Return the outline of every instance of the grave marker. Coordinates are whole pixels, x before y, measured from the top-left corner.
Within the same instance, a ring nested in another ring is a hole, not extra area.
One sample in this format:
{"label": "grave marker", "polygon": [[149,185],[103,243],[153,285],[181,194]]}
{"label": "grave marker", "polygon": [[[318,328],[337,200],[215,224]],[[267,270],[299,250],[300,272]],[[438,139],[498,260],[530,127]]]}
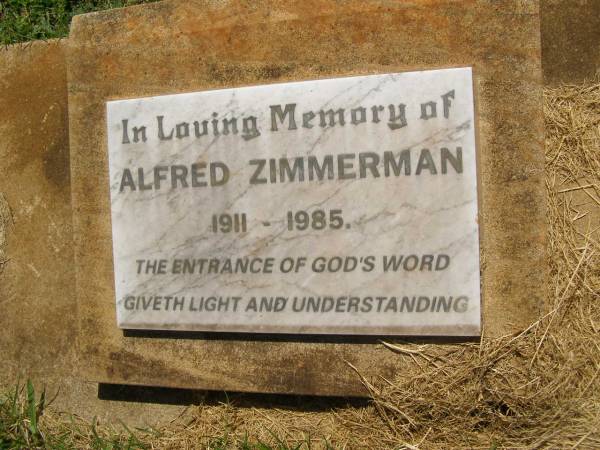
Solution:
{"label": "grave marker", "polygon": [[[120,133],[108,133],[107,105],[131,105],[130,100],[199,92],[205,95],[219,89],[248,89],[252,86],[364,76],[473,67],[474,131],[477,135],[482,316],[485,334],[496,336],[522,329],[536,318],[543,302],[545,285],[545,210],[539,19],[538,3],[514,0],[497,7],[486,1],[460,2],[448,1],[399,3],[386,1],[334,3],[314,0],[300,3],[255,2],[251,8],[235,4],[201,4],[171,1],[75,17],[69,41],[69,101],[73,199],[81,353],[85,359],[84,376],[95,381],[227,390],[363,396],[366,392],[348,362],[369,379],[392,377],[397,370],[411,370],[410,363],[389,353],[375,338],[332,337],[326,338],[295,334],[302,323],[283,323],[293,335],[194,333],[124,333],[117,325],[115,284],[127,280],[119,254],[113,258],[113,226],[129,229],[111,219],[110,158],[117,149],[108,142]],[[249,242],[272,230],[262,223],[285,221],[288,211],[297,212],[293,204],[285,204],[279,213],[259,191],[297,195],[301,205],[318,190],[310,183],[279,183],[282,166],[276,164],[275,183],[270,183],[270,171],[259,178],[268,182],[251,186],[253,207],[229,211],[212,191],[235,192],[247,176],[249,158],[226,156],[185,161],[189,178],[195,163],[221,162],[232,165],[226,185],[200,188],[198,199],[211,204],[197,237],[208,237],[213,215],[246,212]],[[171,145],[179,165],[183,143],[205,119],[210,132],[212,112],[224,112],[211,104],[207,114],[188,116],[182,106],[155,116],[153,122],[127,122],[129,145],[150,148],[158,133],[156,116],[163,115],[163,137],[173,131],[174,141],[163,141],[163,148]],[[287,138],[301,146],[286,149],[290,156],[306,156],[305,138],[312,130],[303,128],[301,115],[296,116],[296,131],[278,115],[278,132],[269,132],[269,121],[261,122],[261,137],[243,140],[243,121],[238,123],[238,134],[219,137],[232,140],[233,149],[248,148],[253,160],[275,158],[261,142]],[[312,248],[293,254],[310,257],[358,229],[359,217],[387,196],[384,188],[396,188],[389,177],[356,179],[378,195],[367,201],[344,199],[342,220],[352,228],[320,240],[310,236]],[[451,89],[433,92],[437,84],[424,84],[415,92],[435,94],[435,98],[395,99],[378,104],[407,104],[407,126],[393,132],[413,131],[421,104],[436,100],[436,120],[444,115],[442,96]],[[266,115],[265,106],[280,105],[284,117],[286,104],[298,103],[296,114],[314,113],[313,123],[319,124],[321,106],[310,104],[310,95],[304,94],[255,104]],[[464,144],[463,169],[472,175],[459,177],[474,184],[473,146]],[[125,168],[164,166],[160,159],[138,162],[118,162],[112,175]],[[218,184],[224,180],[222,166],[213,166],[213,181],[207,164],[205,175],[195,181]],[[371,136],[384,141],[392,132],[383,116]],[[452,334],[478,334],[474,313],[461,332],[453,321]],[[159,194],[172,173],[159,168],[157,178],[162,188],[145,190]],[[158,225],[139,223],[136,234],[152,236]],[[459,176],[448,158],[446,175],[435,175],[438,181]],[[441,146],[432,146],[434,164],[441,173]],[[434,175],[404,176],[398,181],[412,184]],[[331,133],[352,128],[352,106],[344,127],[331,127]],[[451,120],[460,100],[457,90],[448,110]],[[372,175],[371,159],[363,157],[363,173]],[[370,251],[380,256],[382,242],[377,242]],[[388,149],[365,146],[365,152],[383,152]],[[351,285],[361,278],[340,278],[340,282]],[[360,156],[354,164],[352,173],[360,175]],[[433,106],[424,106],[424,115],[433,115]],[[410,245],[426,242],[415,234]],[[270,252],[286,250],[281,241]],[[141,259],[170,259],[156,254]],[[448,148],[456,163],[456,146]],[[420,173],[429,171],[424,157]],[[187,145],[201,152],[192,138]],[[463,191],[473,197],[473,184]],[[392,254],[413,253],[391,248]],[[323,329],[332,323],[311,324]],[[126,118],[116,117],[113,127]],[[151,186],[144,172],[144,186]],[[287,291],[282,296],[302,295]],[[327,203],[328,210],[341,208]],[[422,219],[419,228],[428,230]],[[138,127],[136,144],[133,128]]]}

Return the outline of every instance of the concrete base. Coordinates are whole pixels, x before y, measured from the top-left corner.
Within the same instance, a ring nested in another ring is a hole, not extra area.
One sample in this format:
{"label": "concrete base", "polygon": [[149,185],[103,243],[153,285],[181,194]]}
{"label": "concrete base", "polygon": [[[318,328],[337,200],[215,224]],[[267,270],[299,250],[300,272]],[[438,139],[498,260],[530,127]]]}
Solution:
{"label": "concrete base", "polygon": [[600,77],[600,0],[541,0],[542,55],[543,59],[544,80],[546,84],[577,83]]}
{"label": "concrete base", "polygon": [[484,330],[489,336],[498,336],[524,328],[537,318],[545,297],[545,212],[541,53],[539,37],[539,10],[536,2],[516,0],[506,2],[437,0],[432,2],[358,1],[331,2],[323,0],[295,2],[265,0],[250,3],[171,1],[80,16],[73,20],[68,49],[70,129],[75,254],[80,331],[79,335],[83,377],[100,382],[256,392],[362,396],[368,394],[348,362],[373,381],[413,367],[395,358],[374,339],[346,338],[339,339],[240,335],[156,333],[124,334],[116,325],[105,111],[107,100],[287,81],[461,66],[473,66],[479,139],[481,246]]}

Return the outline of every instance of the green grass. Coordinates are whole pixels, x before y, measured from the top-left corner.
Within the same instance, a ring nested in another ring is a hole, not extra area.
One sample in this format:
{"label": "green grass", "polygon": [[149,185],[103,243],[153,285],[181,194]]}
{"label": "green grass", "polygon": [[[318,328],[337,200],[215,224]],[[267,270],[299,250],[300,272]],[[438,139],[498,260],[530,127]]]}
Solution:
{"label": "green grass", "polygon": [[125,427],[123,433],[108,433],[105,429],[100,435],[95,423],[83,425],[74,421],[69,424],[57,423],[51,426],[41,424],[41,420],[48,404],[44,390],[38,397],[32,384],[29,380],[24,386],[18,385],[12,390],[0,395],[0,450],[17,449],[52,449],[58,450],[75,449],[83,447],[99,450],[133,450],[151,448],[139,439],[135,434]]}
{"label": "green grass", "polygon": [[0,449],[25,448],[34,448],[40,446],[44,440],[39,430],[38,424],[45,407],[45,392],[43,392],[37,401],[32,383],[28,382],[26,387],[18,387],[13,391],[3,396],[0,400]]}
{"label": "green grass", "polygon": [[[88,423],[72,417],[70,421],[60,420],[45,420],[46,410],[50,403],[44,390],[38,396],[32,383],[28,381],[25,385],[18,385],[13,389],[0,394],[0,450],[42,449],[65,450],[88,448],[95,450],[142,450],[165,447],[165,441],[160,440],[163,436],[160,431],[149,429],[138,429],[132,430],[122,423],[119,431],[112,427],[99,427],[95,421]],[[309,436],[302,443],[290,446],[272,432],[272,444],[250,440],[247,435],[241,438],[230,433],[228,424],[224,422],[222,435],[205,442],[199,436],[198,447],[214,450],[227,450],[231,449],[248,450],[309,450],[313,447]],[[172,439],[166,439],[172,449],[176,444]],[[325,443],[327,449],[334,449],[329,444]]]}
{"label": "green grass", "polygon": [[64,37],[68,35],[71,18],[75,15],[90,12],[151,2],[156,0],[24,0],[0,0],[0,43],[5,45],[34,40]]}

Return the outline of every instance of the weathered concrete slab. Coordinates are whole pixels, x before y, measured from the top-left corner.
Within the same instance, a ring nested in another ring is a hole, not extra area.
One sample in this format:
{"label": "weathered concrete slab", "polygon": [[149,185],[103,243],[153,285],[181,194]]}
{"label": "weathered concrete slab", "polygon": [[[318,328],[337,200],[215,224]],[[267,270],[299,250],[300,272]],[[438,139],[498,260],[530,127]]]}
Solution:
{"label": "weathered concrete slab", "polygon": [[65,47],[61,40],[47,43],[40,42],[16,46],[0,50],[0,136],[0,215],[0,249],[4,248],[4,262],[0,271],[0,347],[2,351],[3,375],[54,373],[59,376],[70,372],[70,358],[74,354],[76,305],[75,301],[70,198],[69,161]]}
{"label": "weathered concrete slab", "polygon": [[600,76],[600,0],[541,0],[541,25],[544,80],[546,84],[569,83],[579,83]]}
{"label": "weathered concrete slab", "polygon": [[85,360],[78,360],[75,349],[77,330],[72,234],[71,195],[69,167],[67,92],[65,41],[27,43],[0,49],[0,356],[0,390],[14,389],[16,383],[31,379],[37,389],[47,388],[49,398],[59,393],[52,406],[91,420],[95,416],[104,422],[123,420],[134,425],[155,424],[161,420],[170,420],[181,412],[181,407],[98,400],[98,385],[73,376],[74,367],[86,364]]}
{"label": "weathered concrete slab", "polygon": [[498,336],[524,327],[537,316],[543,302],[545,278],[545,204],[543,182],[543,124],[541,108],[541,72],[538,3],[514,0],[499,4],[486,1],[438,1],[416,2],[307,1],[298,3],[263,1],[247,5],[234,2],[167,2],[75,17],[69,44],[69,95],[76,261],[82,371],[89,379],[109,382],[248,391],[359,395],[365,392],[347,361],[368,377],[389,376],[400,367],[396,359],[373,341],[302,339],[207,334],[155,336],[123,334],[116,326],[105,113],[108,100],[284,81],[458,66],[474,66],[479,139],[481,247],[484,332]]}

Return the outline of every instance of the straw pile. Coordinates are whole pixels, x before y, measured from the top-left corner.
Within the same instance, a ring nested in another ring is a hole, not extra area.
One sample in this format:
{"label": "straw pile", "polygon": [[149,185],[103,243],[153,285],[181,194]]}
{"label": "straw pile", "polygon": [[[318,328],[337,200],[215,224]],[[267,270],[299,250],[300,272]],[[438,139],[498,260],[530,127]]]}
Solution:
{"label": "straw pile", "polygon": [[[481,344],[468,344],[445,347],[442,354],[431,346],[390,344],[390,358],[410,358],[421,366],[420,374],[402,375],[377,387],[369,385],[373,400],[367,405],[331,404],[324,400],[314,400],[315,410],[289,400],[281,404],[236,406],[236,401],[220,405],[192,407],[176,422],[140,439],[157,448],[237,447],[245,440],[283,446],[351,448],[485,448],[600,448],[600,263],[600,94],[600,84],[545,90],[546,146],[549,233],[548,240],[549,288],[546,314],[522,333],[497,339],[484,338]],[[87,438],[83,432],[80,442],[85,446]]]}

